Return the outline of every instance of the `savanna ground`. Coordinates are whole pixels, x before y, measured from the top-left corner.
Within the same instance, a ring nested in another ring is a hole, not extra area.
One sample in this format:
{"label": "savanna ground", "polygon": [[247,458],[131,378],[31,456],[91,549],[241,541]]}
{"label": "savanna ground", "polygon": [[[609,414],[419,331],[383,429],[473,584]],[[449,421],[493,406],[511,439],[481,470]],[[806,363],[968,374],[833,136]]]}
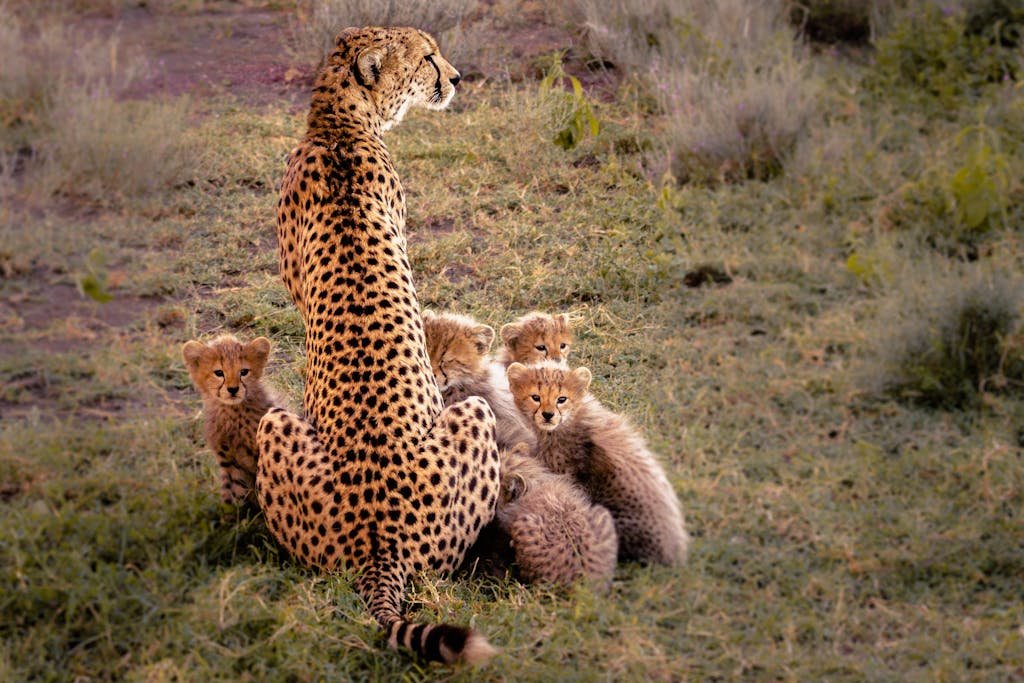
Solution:
{"label": "savanna ground", "polygon": [[[1024,680],[1024,339],[1021,332],[1024,93],[1019,83],[1021,7],[1015,2],[701,2],[571,2],[557,11],[529,1],[369,3],[67,1],[0,5],[0,412],[0,680],[948,680]],[[411,590],[409,610],[420,619],[473,623],[503,651],[480,670],[427,666],[386,648],[346,577],[319,575],[296,566],[275,545],[259,519],[219,503],[215,460],[202,444],[200,406],[179,358],[182,342],[226,331],[275,341],[270,382],[295,404],[301,403],[303,327],[276,274],[273,206],[284,157],[302,132],[310,79],[325,36],[344,25],[389,20],[436,30],[466,78],[449,112],[414,112],[387,138],[408,194],[410,252],[422,305],[468,313],[496,327],[529,310],[570,311],[578,318],[575,360],[594,370],[596,396],[634,419],[665,463],[695,540],[685,569],[622,565],[607,596],[582,587],[566,593],[494,579],[425,577]]]}

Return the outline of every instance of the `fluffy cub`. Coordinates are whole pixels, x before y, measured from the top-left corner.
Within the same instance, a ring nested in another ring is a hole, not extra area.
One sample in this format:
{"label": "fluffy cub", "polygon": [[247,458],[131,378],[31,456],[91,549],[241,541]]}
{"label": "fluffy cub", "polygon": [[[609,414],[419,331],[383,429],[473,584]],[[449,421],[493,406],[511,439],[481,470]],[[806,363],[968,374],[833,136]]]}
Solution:
{"label": "fluffy cub", "polygon": [[541,312],[531,312],[500,328],[500,335],[504,345],[498,354],[497,360],[506,367],[513,362],[529,365],[547,360],[566,364],[573,340],[570,328],[570,317],[566,314],[551,315]]}
{"label": "fluffy cub", "polygon": [[489,404],[497,419],[496,440],[499,448],[510,448],[523,441],[532,447],[535,443],[535,436],[516,408],[509,391],[503,367],[490,361],[488,353],[494,338],[494,329],[467,316],[450,313],[437,313],[427,310],[422,313],[427,350],[432,368],[446,406],[450,406],[471,396],[481,396]]}
{"label": "fluffy cub", "polygon": [[223,335],[206,344],[191,340],[181,348],[184,362],[194,384],[202,396],[204,404],[206,444],[215,454],[221,469],[221,497],[227,503],[255,503],[255,480],[257,469],[256,431],[261,418],[276,403],[265,390],[260,380],[270,352],[270,341],[262,336],[244,344],[231,335]]}
{"label": "fluffy cub", "polygon": [[568,585],[581,578],[608,586],[614,574],[618,549],[618,540],[612,516],[606,508],[593,504],[570,476],[553,473],[529,453],[527,444],[521,444],[502,454],[501,473],[501,492],[497,513],[497,523],[509,535],[520,575],[525,581]]}
{"label": "fluffy cub", "polygon": [[679,502],[663,470],[637,430],[624,418],[606,408],[587,391],[593,376],[587,368],[570,369],[550,361],[529,367],[515,362],[509,366],[507,374],[516,405],[538,435],[536,457],[554,472],[572,475],[584,488],[594,502],[608,508],[613,515],[619,539],[619,558],[682,566],[686,559],[689,540]]}

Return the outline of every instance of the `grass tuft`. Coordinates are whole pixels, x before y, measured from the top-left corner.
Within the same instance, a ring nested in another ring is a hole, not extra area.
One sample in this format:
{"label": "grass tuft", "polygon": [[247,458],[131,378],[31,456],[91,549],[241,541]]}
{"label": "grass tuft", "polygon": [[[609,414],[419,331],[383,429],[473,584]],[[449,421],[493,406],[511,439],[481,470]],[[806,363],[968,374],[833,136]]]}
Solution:
{"label": "grass tuft", "polygon": [[1023,299],[1020,279],[1006,275],[981,273],[977,271],[933,277],[922,277],[919,270],[917,277],[905,278],[876,321],[878,332],[872,351],[872,363],[868,374],[877,388],[905,399],[936,407],[959,409],[974,406],[985,393],[1024,386],[1024,361],[1019,342]]}

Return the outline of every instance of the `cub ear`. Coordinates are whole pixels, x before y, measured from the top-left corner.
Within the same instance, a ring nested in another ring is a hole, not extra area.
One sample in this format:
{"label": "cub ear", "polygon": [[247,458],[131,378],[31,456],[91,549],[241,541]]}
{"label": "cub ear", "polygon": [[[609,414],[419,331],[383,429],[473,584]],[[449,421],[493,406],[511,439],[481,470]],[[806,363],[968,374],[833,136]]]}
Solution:
{"label": "cub ear", "polygon": [[424,322],[431,320],[435,320],[437,318],[437,314],[433,310],[429,309],[424,309],[421,313],[421,317]]}
{"label": "cub ear", "polygon": [[507,347],[511,348],[522,332],[521,324],[513,323],[507,323],[500,328],[499,334],[503,342]]}
{"label": "cub ear", "polygon": [[360,84],[366,87],[371,87],[375,85],[379,79],[381,66],[384,58],[384,50],[380,48],[372,47],[361,51],[356,58],[355,67],[355,77]]}
{"label": "cub ear", "polygon": [[582,386],[582,391],[587,391],[592,380],[592,373],[587,367],[581,367],[572,372],[573,375]]}
{"label": "cub ear", "polygon": [[185,343],[182,348],[182,355],[186,368],[191,372],[197,369],[203,354],[207,347],[202,343],[193,340]]}
{"label": "cub ear", "polygon": [[531,456],[531,448],[528,442],[519,441],[509,452],[510,454],[522,456]]}
{"label": "cub ear", "polygon": [[472,329],[472,334],[476,344],[478,352],[482,355],[488,352],[494,339],[495,334],[493,328],[482,324]]}
{"label": "cub ear", "polygon": [[524,378],[528,370],[526,366],[517,362],[513,362],[508,367],[506,373],[507,378],[510,384],[516,383]]}
{"label": "cub ear", "polygon": [[266,363],[271,349],[271,342],[265,337],[259,337],[249,342],[245,348],[246,353],[261,367]]}
{"label": "cub ear", "polygon": [[503,502],[506,504],[513,502],[520,498],[526,492],[527,486],[525,478],[517,472],[508,476],[503,483]]}
{"label": "cub ear", "polygon": [[562,313],[555,316],[554,315],[554,319],[558,328],[567,331],[571,330],[571,325],[572,321],[569,315],[565,313]]}

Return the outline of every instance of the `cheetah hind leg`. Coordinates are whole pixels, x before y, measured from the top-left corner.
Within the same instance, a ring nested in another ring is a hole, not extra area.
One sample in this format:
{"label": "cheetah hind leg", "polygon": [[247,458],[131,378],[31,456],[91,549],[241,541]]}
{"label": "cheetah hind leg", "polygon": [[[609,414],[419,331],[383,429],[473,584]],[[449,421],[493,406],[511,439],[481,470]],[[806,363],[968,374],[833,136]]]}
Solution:
{"label": "cheetah hind leg", "polygon": [[[435,555],[434,567],[450,570],[457,564],[484,524],[493,518],[498,488],[498,456],[494,438],[494,417],[484,400],[473,397],[443,411],[424,439],[419,456],[436,463],[437,475],[447,482],[452,476],[456,483],[454,494],[447,502],[437,498],[434,505],[447,504],[448,514],[440,510],[435,513],[452,530],[453,539],[444,555]],[[483,663],[496,652],[485,637],[468,628],[447,624],[414,624],[402,619],[401,608],[408,571],[392,559],[378,558],[364,569],[358,584],[359,591],[369,605],[371,613],[384,629],[391,647],[405,646],[426,659],[447,662]],[[288,545],[288,531],[275,493],[288,493],[288,485],[269,463],[282,436],[307,457],[319,459],[324,453],[310,424],[298,416],[275,407],[265,415],[259,427],[260,464],[257,487],[268,524],[283,545]],[[457,526],[457,510],[462,507],[476,512],[478,516]],[[433,486],[428,475],[420,479],[424,486]]]}
{"label": "cheetah hind leg", "polygon": [[[451,492],[438,494],[419,510],[428,520],[432,512],[438,524],[431,531],[438,536],[433,543],[424,542],[420,550],[432,566],[446,572],[453,571],[462,561],[466,552],[495,514],[499,487],[499,459],[495,438],[495,418],[486,401],[478,397],[471,397],[444,409],[425,436],[418,455],[418,480],[421,494],[438,490]],[[474,664],[485,662],[496,652],[484,636],[468,628],[447,624],[413,624],[401,619],[400,604],[404,590],[405,574],[396,570],[394,563],[384,562],[366,574],[364,594],[368,596],[374,616],[387,632],[389,646],[410,648],[424,658],[450,663],[458,661]]]}

